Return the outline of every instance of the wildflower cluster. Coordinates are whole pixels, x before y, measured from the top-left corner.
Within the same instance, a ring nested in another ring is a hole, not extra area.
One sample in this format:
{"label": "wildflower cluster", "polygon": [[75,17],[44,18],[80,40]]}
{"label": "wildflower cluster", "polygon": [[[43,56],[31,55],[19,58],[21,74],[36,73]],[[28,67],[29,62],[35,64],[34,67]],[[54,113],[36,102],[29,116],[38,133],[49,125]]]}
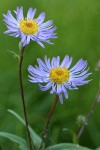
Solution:
{"label": "wildflower cluster", "polygon": [[[37,61],[39,66],[33,67],[31,65],[27,68],[30,74],[29,76],[30,80],[29,81],[34,83],[38,83],[40,90],[45,91],[51,88],[51,89],[50,93],[53,94],[54,93],[58,95],[60,101],[62,105],[63,102],[62,93],[64,93],[65,98],[68,99],[68,93],[67,89],[74,90],[78,89],[77,85],[78,86],[80,86],[88,83],[91,80],[84,80],[92,73],[87,73],[89,69],[87,66],[88,63],[82,59],[79,60],[75,66],[70,69],[69,69],[72,62],[72,57],[70,58],[67,54],[64,59],[60,65],[60,57],[54,57],[50,63],[50,58],[47,58],[47,56],[45,56],[45,62],[38,58]],[[8,29],[5,33],[6,34],[11,35],[9,36],[19,37],[21,38],[21,42],[23,46],[23,47],[30,43],[30,39],[36,42],[41,46],[44,47],[43,43],[41,42],[45,42],[49,44],[54,44],[50,42],[51,37],[52,38],[57,38],[56,33],[55,34],[56,27],[53,27],[52,23],[54,22],[51,20],[44,23],[43,22],[45,18],[45,14],[43,11],[36,19],[34,18],[36,11],[36,9],[29,8],[28,12],[26,17],[24,17],[23,12],[23,8],[21,7],[17,7],[17,9],[13,11],[16,15],[16,20],[11,13],[11,11],[8,11],[7,15],[4,14],[4,22],[5,22]],[[44,86],[40,84],[42,83],[46,83],[46,85]]]}
{"label": "wildflower cluster", "polygon": [[[79,86],[81,86],[90,82],[91,80],[87,80],[88,76],[92,73],[88,73],[89,69],[87,61],[83,60],[82,58],[72,67],[70,67],[72,63],[72,58],[67,55],[66,55],[61,63],[60,58],[60,56],[54,57],[53,57],[51,61],[45,54],[44,61],[38,57],[37,60],[38,65],[33,66],[29,64],[28,68],[29,76],[28,74],[29,81],[33,83],[37,83],[39,86],[40,90],[45,91],[50,90],[50,94],[54,94],[57,96],[56,97],[51,107],[42,137],[40,145],[36,146],[41,150],[42,150],[43,146],[45,143],[46,136],[48,129],[53,110],[55,107],[58,100],[59,98],[60,103],[63,104],[63,95],[67,100],[68,98],[68,90],[77,90]],[[4,17],[4,21],[7,27],[7,31],[3,32],[5,33],[16,38],[19,37],[20,39],[21,46],[19,58],[19,78],[20,88],[22,100],[24,116],[27,134],[28,139],[30,147],[30,150],[33,150],[35,146],[34,146],[36,142],[35,143],[33,138],[33,144],[32,142],[30,133],[32,130],[29,126],[27,118],[27,114],[26,109],[24,97],[22,78],[22,70],[21,72],[22,67],[23,55],[26,45],[28,45],[29,44],[31,40],[38,43],[40,46],[44,48],[44,42],[50,44],[54,44],[49,40],[57,38],[55,31],[56,31],[56,27],[53,25],[53,21],[51,20],[44,22],[45,18],[45,13],[43,12],[36,18],[34,17],[36,13],[36,9],[29,8],[26,17],[24,17],[23,12],[23,7],[17,7],[15,11],[14,9],[14,14],[16,17],[13,16],[10,10],[8,10],[7,15],[3,14]],[[16,114],[14,113],[16,117],[17,116]],[[32,132],[33,136],[34,132]],[[8,139],[8,135],[7,133],[7,137]],[[11,136],[10,139],[12,139]],[[21,120],[23,119],[18,119]],[[80,132],[79,135],[80,137]],[[20,141],[19,139],[18,142]]]}

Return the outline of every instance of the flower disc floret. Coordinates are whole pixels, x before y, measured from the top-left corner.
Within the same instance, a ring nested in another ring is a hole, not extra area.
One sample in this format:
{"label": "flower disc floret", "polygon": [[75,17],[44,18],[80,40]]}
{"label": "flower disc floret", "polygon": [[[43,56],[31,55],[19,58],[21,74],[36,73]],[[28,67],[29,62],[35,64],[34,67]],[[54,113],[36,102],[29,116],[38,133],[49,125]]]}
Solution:
{"label": "flower disc floret", "polygon": [[35,34],[37,33],[39,28],[38,23],[34,20],[30,19],[26,20],[28,19],[24,19],[20,20],[20,21],[19,25],[20,23],[20,27],[19,27],[21,32],[23,32],[25,34],[30,34],[28,35]]}
{"label": "flower disc floret", "polygon": [[61,104],[63,104],[63,93],[66,99],[68,99],[68,89],[71,90],[77,90],[79,85],[80,86],[88,83],[92,80],[86,80],[86,78],[92,73],[88,73],[89,68],[87,68],[88,63],[82,59],[80,59],[71,69],[70,66],[72,62],[72,57],[70,58],[67,54],[61,63],[60,62],[60,57],[58,56],[53,58],[50,63],[50,58],[46,58],[48,57],[46,56],[45,55],[44,62],[40,59],[38,58],[37,60],[38,64],[39,65],[34,67],[30,65],[28,68],[29,73],[30,73],[29,77],[29,81],[34,83],[38,83],[40,90],[45,91],[49,89],[51,89],[50,92],[50,94],[52,94],[54,93],[59,96],[59,101],[60,99]]}
{"label": "flower disc floret", "polygon": [[68,69],[65,67],[62,68],[58,67],[59,68],[54,68],[50,70],[50,77],[52,81],[56,84],[62,84],[67,81],[70,76],[69,73]]}

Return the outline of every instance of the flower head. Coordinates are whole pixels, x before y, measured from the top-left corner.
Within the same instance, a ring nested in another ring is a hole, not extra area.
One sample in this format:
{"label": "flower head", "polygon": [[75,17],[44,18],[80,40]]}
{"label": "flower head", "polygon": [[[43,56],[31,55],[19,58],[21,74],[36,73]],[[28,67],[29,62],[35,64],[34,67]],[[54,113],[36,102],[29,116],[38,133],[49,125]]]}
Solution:
{"label": "flower head", "polygon": [[[51,88],[51,89],[50,93],[52,94],[54,93],[59,96],[59,101],[60,99],[61,104],[63,104],[63,99],[62,94],[64,94],[65,98],[68,99],[68,94],[67,90],[69,89],[71,90],[75,90],[79,88],[77,87],[88,83],[92,80],[84,80],[92,73],[87,73],[89,69],[90,68],[87,68],[88,63],[82,59],[79,60],[75,65],[75,66],[70,69],[69,68],[72,62],[72,57],[70,58],[67,54],[60,65],[60,57],[54,57],[50,63],[50,58],[46,58],[48,57],[46,55],[44,59],[45,62],[43,62],[39,57],[37,60],[38,64],[39,65],[34,67],[30,65],[28,68],[29,74],[30,72],[29,79],[30,77],[29,81],[34,83],[38,83],[40,88],[40,90],[45,91]],[[46,84],[45,86],[40,83],[44,83]]]}
{"label": "flower head", "polygon": [[25,45],[29,44],[30,40],[36,41],[40,46],[44,47],[43,43],[41,42],[47,42],[45,43],[54,44],[50,42],[50,39],[56,38],[56,36],[54,32],[55,32],[56,28],[57,27],[53,27],[52,23],[54,22],[51,20],[48,21],[43,23],[43,22],[45,18],[45,13],[43,12],[38,16],[39,17],[35,19],[34,16],[36,12],[36,9],[29,8],[28,13],[27,11],[27,15],[28,16],[24,17],[23,12],[23,8],[21,7],[22,8],[17,7],[17,8],[14,12],[16,15],[16,19],[12,16],[10,9],[7,14],[8,15],[3,14],[4,18],[4,21],[8,29],[8,30],[4,32],[4,33],[17,38],[18,37],[22,38],[21,39],[21,42],[24,47]]}

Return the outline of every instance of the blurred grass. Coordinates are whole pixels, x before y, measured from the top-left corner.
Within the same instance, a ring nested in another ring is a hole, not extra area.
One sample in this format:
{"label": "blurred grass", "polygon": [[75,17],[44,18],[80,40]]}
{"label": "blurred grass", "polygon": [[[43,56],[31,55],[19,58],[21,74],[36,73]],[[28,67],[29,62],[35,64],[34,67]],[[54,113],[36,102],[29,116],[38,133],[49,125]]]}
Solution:
{"label": "blurred grass", "polygon": [[[52,138],[52,143],[63,142],[72,142],[70,138],[68,139],[67,133],[63,133],[62,130],[64,128],[69,128],[76,129],[76,119],[79,114],[86,115],[95,96],[98,88],[99,73],[95,71],[95,65],[100,57],[100,1],[96,0],[61,0],[10,0],[3,0],[0,6],[0,53],[1,51],[0,58],[0,115],[0,131],[5,131],[13,133],[25,137],[25,128],[12,116],[7,112],[7,109],[12,109],[18,113],[23,117],[23,113],[22,109],[21,98],[19,93],[18,70],[18,60],[13,58],[11,54],[8,51],[10,50],[19,53],[18,47],[19,39],[16,39],[3,34],[7,27],[4,25],[3,18],[2,14],[6,14],[8,10],[14,10],[18,6],[23,6],[26,14],[29,7],[37,8],[37,12],[36,16],[43,11],[47,12],[46,13],[46,20],[54,20],[54,23],[57,27],[57,34],[58,38],[52,41],[56,44],[52,45],[54,46],[45,44],[45,49],[43,49],[37,44],[33,42],[26,47],[25,55],[23,65],[23,77],[25,96],[29,122],[30,124],[39,135],[41,135],[47,113],[54,97],[53,95],[49,95],[49,92],[42,92],[38,90],[38,86],[32,84],[28,82],[28,75],[27,68],[29,64],[35,65],[37,57],[43,58],[45,54],[51,58],[58,55],[62,58],[67,54],[73,57],[73,64],[81,58],[85,58],[88,62],[90,67],[90,71],[94,73],[90,76],[93,78],[93,81],[87,85],[80,87],[78,91],[69,91],[69,97],[68,101],[64,100],[64,106],[58,103],[54,112],[51,124]],[[99,102],[91,120],[80,140],[80,144],[88,147],[93,148],[100,146],[100,121],[99,117],[100,111],[100,104]],[[12,149],[17,150],[18,148],[16,144],[9,141],[0,137],[0,144],[4,150]]]}

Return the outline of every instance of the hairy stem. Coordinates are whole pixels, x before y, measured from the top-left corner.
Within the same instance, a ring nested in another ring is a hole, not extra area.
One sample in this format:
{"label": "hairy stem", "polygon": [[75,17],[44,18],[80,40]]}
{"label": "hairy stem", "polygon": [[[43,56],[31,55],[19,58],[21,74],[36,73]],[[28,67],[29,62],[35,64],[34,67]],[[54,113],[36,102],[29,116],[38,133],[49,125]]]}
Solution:
{"label": "hairy stem", "polygon": [[39,150],[42,150],[43,146],[44,143],[45,145],[45,142],[48,130],[51,119],[53,112],[58,100],[58,96],[57,94],[51,106],[50,110],[48,114],[48,117],[45,125],[44,130],[42,134],[42,141],[40,147],[39,145]]}
{"label": "hairy stem", "polygon": [[23,108],[25,121],[27,134],[29,144],[30,148],[30,150],[34,150],[33,149],[32,143],[29,130],[28,126],[28,122],[26,109],[24,97],[23,85],[22,80],[22,68],[23,56],[25,47],[22,47],[21,51],[20,49],[19,63],[19,77],[20,89],[22,101]]}
{"label": "hairy stem", "polygon": [[78,140],[81,136],[83,132],[91,117],[93,113],[98,101],[100,97],[100,89],[99,89],[96,96],[90,109],[86,117],[85,121],[79,131],[77,136],[78,138]]}

